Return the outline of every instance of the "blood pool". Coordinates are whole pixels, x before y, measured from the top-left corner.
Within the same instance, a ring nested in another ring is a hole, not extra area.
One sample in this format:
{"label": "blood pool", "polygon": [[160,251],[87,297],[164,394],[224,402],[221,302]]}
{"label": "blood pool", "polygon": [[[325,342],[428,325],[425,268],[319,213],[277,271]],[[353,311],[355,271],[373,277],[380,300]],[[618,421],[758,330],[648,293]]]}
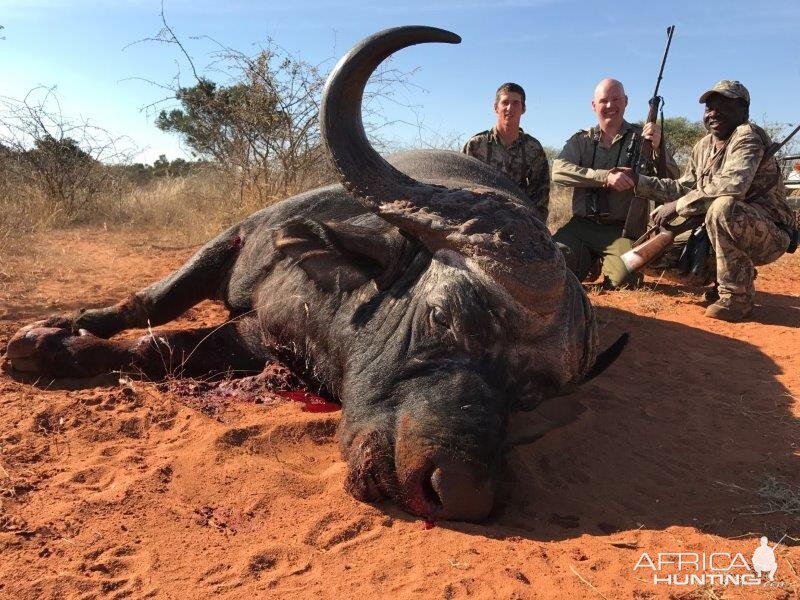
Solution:
{"label": "blood pool", "polygon": [[283,391],[278,393],[279,396],[293,401],[302,403],[304,412],[320,413],[333,412],[341,409],[341,404],[330,402],[322,397],[312,393],[304,391]]}

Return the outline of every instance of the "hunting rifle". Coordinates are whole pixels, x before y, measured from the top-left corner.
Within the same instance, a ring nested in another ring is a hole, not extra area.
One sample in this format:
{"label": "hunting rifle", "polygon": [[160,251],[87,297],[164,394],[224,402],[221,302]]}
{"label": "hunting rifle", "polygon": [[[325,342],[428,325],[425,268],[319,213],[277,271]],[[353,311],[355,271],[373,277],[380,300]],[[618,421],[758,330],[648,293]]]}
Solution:
{"label": "hunting rifle", "polygon": [[[666,224],[662,226],[654,225],[644,235],[634,242],[634,247],[620,257],[629,273],[637,271],[665,253],[673,243],[675,236],[699,226],[704,226],[698,218],[687,218],[676,224]],[[800,124],[781,142],[773,142],[766,150],[761,160],[761,164],[773,157],[800,129]],[[779,180],[779,176],[772,184],[762,190],[757,191],[758,195],[762,195],[770,191]]]}
{"label": "hunting rifle", "polygon": [[[654,158],[654,149],[651,140],[642,137],[639,144],[639,151],[632,168],[636,174],[652,176],[666,176],[666,161],[663,151],[658,155],[658,166]],[[649,204],[646,199],[634,196],[631,200],[622,233],[623,237],[637,237],[646,227]],[[653,95],[649,101],[649,109],[645,123],[655,123],[663,103],[663,98],[658,94],[675,27],[672,25],[667,28],[667,40]],[[635,152],[633,141],[628,152]],[[663,111],[662,113],[662,126],[663,124]]]}

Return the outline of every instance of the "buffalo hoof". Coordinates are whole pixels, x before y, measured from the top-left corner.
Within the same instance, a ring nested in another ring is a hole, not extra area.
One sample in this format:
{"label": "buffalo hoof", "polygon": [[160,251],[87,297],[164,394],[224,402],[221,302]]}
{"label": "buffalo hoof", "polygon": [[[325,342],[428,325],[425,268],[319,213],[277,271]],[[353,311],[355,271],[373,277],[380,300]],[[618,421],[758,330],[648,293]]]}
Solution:
{"label": "buffalo hoof", "polygon": [[52,326],[54,320],[48,319],[27,326],[18,331],[10,340],[7,347],[5,361],[12,374],[17,373],[23,376],[86,377],[108,372],[108,358],[116,354],[109,343],[83,330],[74,335],[70,328]]}

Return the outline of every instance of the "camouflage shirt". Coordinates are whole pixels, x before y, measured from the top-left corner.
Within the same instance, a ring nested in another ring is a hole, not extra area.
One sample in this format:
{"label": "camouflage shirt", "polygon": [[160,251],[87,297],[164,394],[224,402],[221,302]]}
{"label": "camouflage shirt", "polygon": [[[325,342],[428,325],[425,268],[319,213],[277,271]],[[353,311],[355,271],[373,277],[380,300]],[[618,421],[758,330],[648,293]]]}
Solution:
{"label": "camouflage shirt", "polygon": [[677,211],[680,216],[704,215],[712,202],[718,197],[729,196],[752,205],[766,218],[789,227],[794,226],[794,216],[786,201],[786,192],[781,172],[777,160],[773,157],[762,164],[762,157],[771,141],[765,131],[753,123],[746,123],[737,127],[721,148],[715,148],[714,138],[710,134],[701,139],[693,148],[689,162],[682,177],[675,181],[643,176],[639,177],[636,192],[659,203],[677,200]]}
{"label": "camouflage shirt", "polygon": [[522,189],[530,201],[530,206],[541,220],[546,223],[549,211],[549,199],[550,179],[548,162],[542,146],[535,138],[527,134],[521,129],[519,137],[508,146],[503,144],[495,128],[484,131],[470,138],[464,146],[462,152],[478,159],[498,169]]}
{"label": "camouflage shirt", "polygon": [[[572,188],[572,214],[576,216],[587,217],[590,197],[599,188],[603,188],[607,194],[609,214],[602,222],[609,223],[624,223],[634,194],[632,190],[620,192],[604,188],[609,170],[615,167],[630,166],[636,155],[636,146],[631,148],[632,139],[640,140],[642,127],[623,121],[621,128],[608,148],[604,147],[600,141],[601,132],[598,126],[578,131],[568,140],[553,165],[553,182]],[[670,177],[679,177],[680,171],[671,154],[667,152],[664,157],[666,174]]]}

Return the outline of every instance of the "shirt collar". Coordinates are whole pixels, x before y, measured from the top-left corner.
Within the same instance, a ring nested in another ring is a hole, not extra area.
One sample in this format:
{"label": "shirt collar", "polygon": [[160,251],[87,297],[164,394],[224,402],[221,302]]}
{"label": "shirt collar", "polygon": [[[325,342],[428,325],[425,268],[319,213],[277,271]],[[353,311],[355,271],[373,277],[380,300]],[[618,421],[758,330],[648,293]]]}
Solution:
{"label": "shirt collar", "polygon": [[[501,139],[497,130],[496,126],[493,126],[490,133],[493,140],[499,144],[504,145]],[[519,136],[509,147],[517,144],[522,141],[524,135],[524,131],[520,126],[519,131]]]}
{"label": "shirt collar", "polygon": [[[623,119],[620,129],[612,141],[612,146],[625,136],[627,135],[630,130],[634,128],[632,124]],[[588,133],[589,137],[593,140],[597,138],[601,131],[599,125],[595,125],[589,128]]]}

